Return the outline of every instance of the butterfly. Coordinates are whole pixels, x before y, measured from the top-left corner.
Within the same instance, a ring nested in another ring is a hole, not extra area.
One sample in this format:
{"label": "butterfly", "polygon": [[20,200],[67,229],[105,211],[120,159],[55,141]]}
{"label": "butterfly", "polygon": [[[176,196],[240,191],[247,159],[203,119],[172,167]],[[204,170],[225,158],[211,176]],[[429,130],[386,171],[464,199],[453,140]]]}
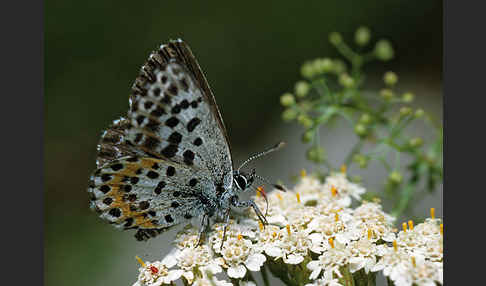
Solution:
{"label": "butterfly", "polygon": [[[102,219],[121,229],[136,229],[135,238],[139,240],[147,240],[181,223],[187,222],[193,218],[200,218],[199,242],[203,233],[208,228],[211,218],[228,223],[231,208],[252,208],[261,222],[267,224],[265,217],[253,200],[241,201],[238,194],[251,188],[256,179],[266,182],[263,178],[255,174],[255,168],[249,172],[239,170],[250,161],[282,147],[281,143],[246,160],[238,169],[234,169],[227,132],[213,94],[199,65],[189,47],[180,39],[171,41],[151,53],[132,86],[127,116],[117,119],[102,135],[97,148],[97,168],[90,177],[88,191],[90,198],[90,208],[96,211]],[[272,184],[279,190],[285,191],[282,185]]]}

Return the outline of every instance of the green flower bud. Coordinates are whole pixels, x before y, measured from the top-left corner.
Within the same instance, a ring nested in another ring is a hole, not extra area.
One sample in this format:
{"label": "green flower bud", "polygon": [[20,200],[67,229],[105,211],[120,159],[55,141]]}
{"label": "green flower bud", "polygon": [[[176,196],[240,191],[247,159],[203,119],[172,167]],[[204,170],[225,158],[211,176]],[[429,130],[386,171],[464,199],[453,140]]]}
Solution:
{"label": "green flower bud", "polygon": [[298,81],[295,85],[295,92],[298,98],[299,97],[305,97],[308,93],[310,89],[310,85],[307,82],[303,81]]}
{"label": "green flower bud", "polygon": [[387,89],[383,89],[380,91],[380,95],[384,100],[389,101],[393,99],[394,95],[393,91],[390,89],[385,88]]}
{"label": "green flower bud", "polygon": [[384,74],[384,78],[383,79],[386,85],[391,86],[395,85],[397,83],[398,79],[397,75],[393,72],[389,71]]}
{"label": "green flower bud", "polygon": [[358,45],[363,46],[365,46],[369,41],[371,36],[370,31],[367,27],[362,26],[357,29],[355,33],[355,41]]}
{"label": "green flower bud", "polygon": [[303,134],[302,139],[302,141],[306,143],[311,142],[313,140],[315,133],[313,130],[308,130]]}
{"label": "green flower bud", "polygon": [[314,147],[309,148],[306,154],[307,159],[314,162],[319,163],[323,162],[325,159],[325,150],[321,147],[316,146]]}
{"label": "green flower bud", "polygon": [[412,109],[409,107],[404,107],[400,108],[400,115],[402,116],[406,116],[412,113]]}
{"label": "green flower bud", "polygon": [[295,104],[295,100],[293,95],[290,93],[284,93],[280,98],[280,102],[282,106],[286,106],[287,107]]}
{"label": "green flower bud", "polygon": [[383,39],[379,41],[378,41],[375,46],[374,51],[375,56],[380,60],[384,61],[388,61],[394,57],[394,51],[391,44],[388,40],[383,40]]}
{"label": "green flower bud", "polygon": [[354,79],[347,74],[346,73],[342,73],[339,77],[339,82],[343,87],[350,88],[354,86]]}
{"label": "green flower bud", "polygon": [[368,161],[367,157],[361,154],[357,154],[353,156],[353,161],[357,163],[360,167],[361,168],[366,168],[367,166]]}
{"label": "green flower bud", "polygon": [[397,171],[394,171],[390,173],[388,178],[391,183],[393,184],[397,184],[397,185],[401,183],[403,179],[402,175]]}
{"label": "green flower bud", "polygon": [[346,71],[346,65],[342,60],[338,59],[334,59],[333,62],[333,69],[334,73],[339,74],[340,74]]}
{"label": "green flower bud", "polygon": [[414,138],[410,139],[408,143],[409,143],[410,146],[414,148],[422,146],[423,142],[423,140],[419,137]]}
{"label": "green flower bud", "polygon": [[336,32],[331,32],[333,33],[330,33],[329,37],[329,41],[334,45],[338,45],[342,42],[342,38],[340,34]]}
{"label": "green flower bud", "polygon": [[364,113],[360,118],[359,122],[366,125],[370,123],[371,123],[372,119],[370,115],[366,113]]}
{"label": "green flower bud", "polygon": [[310,62],[305,62],[301,67],[301,75],[306,78],[312,78],[315,74],[315,70],[314,65]]}
{"label": "green flower bud", "polygon": [[416,118],[420,118],[424,116],[425,113],[423,109],[417,109],[414,115]]}
{"label": "green flower bud", "polygon": [[334,64],[332,60],[328,58],[322,58],[324,59],[319,59],[315,62],[317,62],[317,70],[323,73],[329,72],[333,70],[334,66]]}
{"label": "green flower bud", "polygon": [[367,132],[367,130],[366,126],[360,123],[358,123],[355,127],[355,133],[361,137],[365,136]]}
{"label": "green flower bud", "polygon": [[282,114],[282,119],[285,121],[290,121],[296,118],[297,116],[297,111],[293,109],[289,108],[285,110],[284,111]]}
{"label": "green flower bud", "polygon": [[300,115],[299,117],[298,115],[297,121],[306,128],[308,128],[312,127],[313,123],[312,119],[306,115]]}
{"label": "green flower bud", "polygon": [[409,103],[413,101],[415,96],[414,95],[413,93],[407,92],[402,95],[402,99],[405,103]]}

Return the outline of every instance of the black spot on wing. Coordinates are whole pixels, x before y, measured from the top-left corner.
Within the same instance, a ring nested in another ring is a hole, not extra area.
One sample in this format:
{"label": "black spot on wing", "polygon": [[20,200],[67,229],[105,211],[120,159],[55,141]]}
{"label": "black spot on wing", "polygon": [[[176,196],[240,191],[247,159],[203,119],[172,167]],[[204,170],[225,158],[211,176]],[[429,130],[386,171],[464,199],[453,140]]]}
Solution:
{"label": "black spot on wing", "polygon": [[167,119],[165,123],[168,127],[173,128],[178,125],[179,121],[176,117],[169,117],[171,118]]}
{"label": "black spot on wing", "polygon": [[194,151],[193,153],[191,150],[186,150],[186,152],[185,150],[183,154],[184,160],[184,162],[188,165],[193,165],[193,161],[195,157]]}
{"label": "black spot on wing", "polygon": [[199,146],[202,145],[203,142],[201,138],[199,138],[199,137],[195,139],[193,143],[195,146]]}
{"label": "black spot on wing", "polygon": [[174,144],[178,144],[180,143],[182,139],[182,135],[178,132],[176,132],[178,131],[174,132],[169,136],[168,140],[169,142]]}
{"label": "black spot on wing", "polygon": [[176,171],[174,167],[173,166],[169,166],[167,169],[166,174],[169,177],[174,176]]}
{"label": "black spot on wing", "polygon": [[187,125],[187,130],[190,132],[194,131],[195,128],[200,124],[201,120],[199,118],[195,117],[191,119]]}
{"label": "black spot on wing", "polygon": [[177,145],[171,144],[168,145],[168,146],[164,148],[161,152],[162,155],[167,158],[171,158],[175,156],[177,152],[178,148]]}

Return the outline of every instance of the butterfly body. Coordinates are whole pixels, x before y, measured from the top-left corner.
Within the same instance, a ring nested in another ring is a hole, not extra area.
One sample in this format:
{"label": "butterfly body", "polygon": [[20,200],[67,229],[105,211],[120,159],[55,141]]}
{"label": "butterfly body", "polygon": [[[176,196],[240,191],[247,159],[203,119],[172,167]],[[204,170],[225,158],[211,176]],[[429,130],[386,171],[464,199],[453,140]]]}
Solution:
{"label": "butterfly body", "polygon": [[231,207],[253,207],[259,217],[265,219],[253,201],[240,202],[237,194],[249,189],[253,183],[254,173],[246,173],[234,170],[227,133],[213,95],[205,78],[195,58],[187,45],[181,39],[161,46],[159,50],[153,52],[142,68],[132,87],[127,116],[116,120],[102,135],[98,146],[97,169],[91,177],[88,189],[91,208],[98,212],[101,218],[121,229],[137,229],[135,236],[138,240],[145,240],[181,223],[186,222],[196,217],[201,219],[201,232],[208,226],[210,217],[227,222]]}

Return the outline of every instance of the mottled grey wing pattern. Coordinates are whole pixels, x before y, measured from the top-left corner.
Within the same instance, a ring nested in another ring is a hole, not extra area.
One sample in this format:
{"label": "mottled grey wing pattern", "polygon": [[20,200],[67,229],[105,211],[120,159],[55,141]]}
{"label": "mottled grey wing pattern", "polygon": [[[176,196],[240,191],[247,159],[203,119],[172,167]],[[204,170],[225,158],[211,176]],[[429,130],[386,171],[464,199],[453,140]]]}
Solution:
{"label": "mottled grey wing pattern", "polygon": [[131,127],[130,121],[122,116],[120,119],[114,120],[111,126],[106,130],[102,132],[101,138],[97,147],[97,158],[96,162],[97,168],[101,168],[105,164],[109,162],[118,158],[129,156],[136,156],[134,155],[144,156],[144,153],[136,148],[133,144],[129,144],[126,139],[126,130]]}
{"label": "mottled grey wing pattern", "polygon": [[128,116],[132,125],[127,134],[128,140],[148,154],[190,166],[208,170],[215,183],[230,187],[232,183],[232,161],[226,131],[213,95],[192,53],[184,42],[178,40],[162,46],[158,51],[152,53],[142,69],[133,86]]}
{"label": "mottled grey wing pattern", "polygon": [[155,236],[168,228],[205,212],[204,207],[208,199],[215,200],[218,192],[231,187],[232,181],[232,161],[225,128],[213,95],[198,64],[189,48],[180,39],[161,46],[159,50],[152,53],[142,68],[132,88],[128,117],[115,120],[108,130],[103,133],[98,148],[97,169],[91,177],[88,191],[91,197],[91,207],[99,213],[100,217],[120,228],[129,229],[139,229],[135,237],[141,241]]}
{"label": "mottled grey wing pattern", "polygon": [[196,171],[192,168],[161,159],[146,157],[128,156],[110,161],[97,170],[93,176],[89,192],[93,197],[91,207],[100,213],[100,217],[118,228],[146,230],[164,230],[203,213],[203,206],[200,201],[201,189],[211,184],[207,171]]}

